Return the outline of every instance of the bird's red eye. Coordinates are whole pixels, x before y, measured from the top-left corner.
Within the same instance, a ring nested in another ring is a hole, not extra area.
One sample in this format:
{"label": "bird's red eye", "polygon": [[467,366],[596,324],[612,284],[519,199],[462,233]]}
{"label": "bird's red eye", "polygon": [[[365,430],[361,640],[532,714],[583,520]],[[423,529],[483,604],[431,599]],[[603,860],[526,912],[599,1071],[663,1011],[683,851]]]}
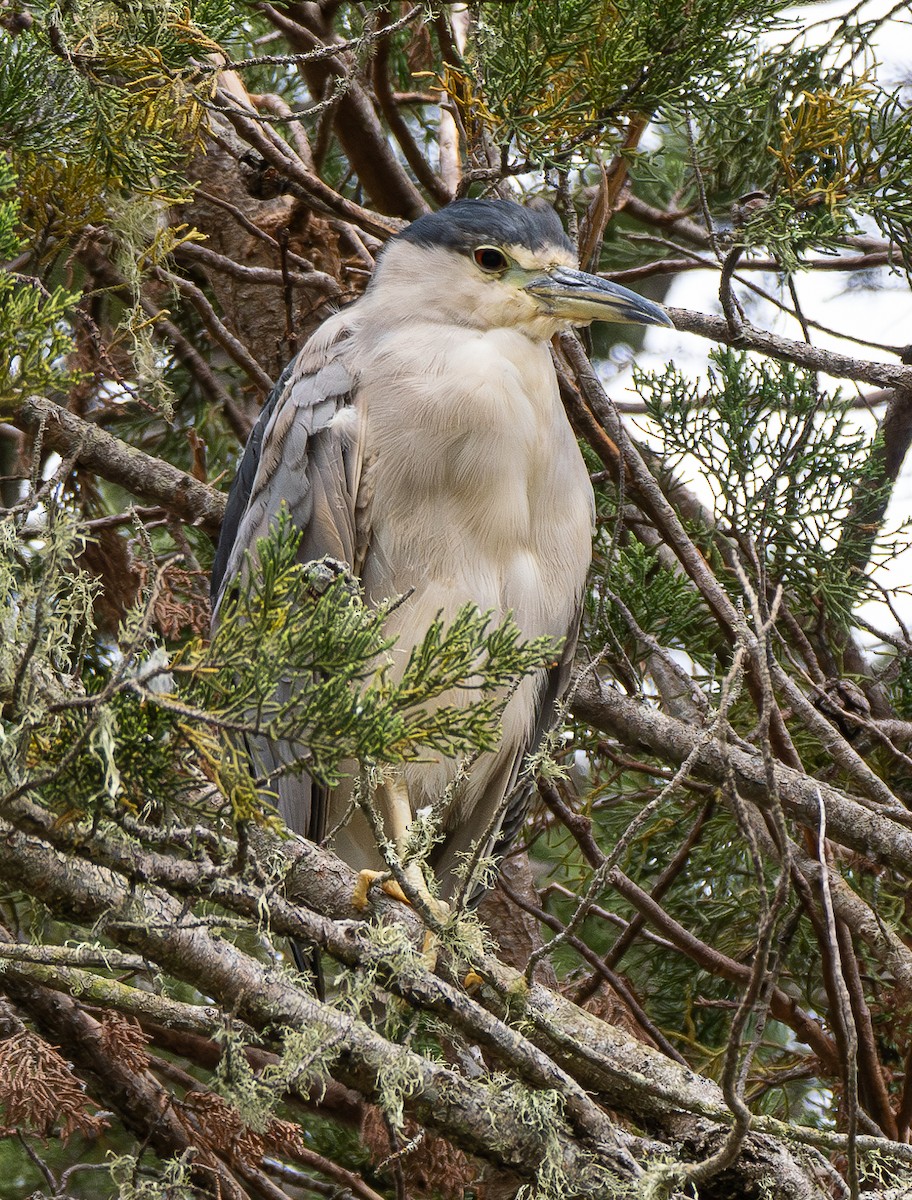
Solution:
{"label": "bird's red eye", "polygon": [[502,251],[495,247],[487,246],[481,246],[474,250],[473,255],[475,261],[484,271],[495,273],[504,270],[508,265],[508,261]]}

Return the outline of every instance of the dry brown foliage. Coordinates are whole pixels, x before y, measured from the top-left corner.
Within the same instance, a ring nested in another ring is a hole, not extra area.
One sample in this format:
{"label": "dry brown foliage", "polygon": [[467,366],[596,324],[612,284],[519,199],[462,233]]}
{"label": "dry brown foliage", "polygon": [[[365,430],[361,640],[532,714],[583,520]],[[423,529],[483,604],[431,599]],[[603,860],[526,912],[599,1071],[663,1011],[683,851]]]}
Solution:
{"label": "dry brown foliage", "polygon": [[107,1121],[86,1111],[95,1104],[86,1094],[82,1084],[56,1049],[27,1029],[0,1043],[0,1105],[7,1124],[19,1130],[34,1132],[45,1139],[55,1133],[65,1141],[76,1131],[92,1138],[109,1125]]}
{"label": "dry brown foliage", "polygon": [[108,1010],[99,1016],[103,1048],[129,1070],[139,1073],[147,1071],[151,1057],[146,1049],[148,1040],[141,1027],[135,1019],[121,1014],[113,1010]]}

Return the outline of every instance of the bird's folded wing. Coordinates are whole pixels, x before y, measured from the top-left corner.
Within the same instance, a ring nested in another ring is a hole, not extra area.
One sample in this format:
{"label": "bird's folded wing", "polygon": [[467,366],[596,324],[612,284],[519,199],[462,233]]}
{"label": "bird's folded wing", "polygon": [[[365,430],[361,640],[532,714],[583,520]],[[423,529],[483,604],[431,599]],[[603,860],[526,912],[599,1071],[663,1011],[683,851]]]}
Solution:
{"label": "bird's folded wing", "polygon": [[[345,363],[348,329],[337,317],[338,331],[330,341],[322,337],[316,351],[310,343],[283,373],[252,432],[230,493],[212,575],[213,624],[217,624],[219,605],[236,580],[243,587],[248,551],[255,558],[257,541],[268,533],[271,523],[283,505],[302,534],[298,557],[302,563],[328,555],[351,567],[356,562],[356,506],[361,457],[357,421],[348,419],[356,382]],[[318,841],[323,834],[323,790],[299,771],[281,773],[282,767],[301,758],[305,748],[259,736],[246,739],[256,774],[268,775],[280,772],[270,789],[278,795],[278,808],[289,827]],[[280,701],[289,699],[291,683],[280,685]]]}
{"label": "bird's folded wing", "polygon": [[285,370],[262,412],[251,435],[230,493],[212,575],[213,606],[216,610],[226,587],[243,570],[245,551],[255,552],[257,540],[267,534],[271,522],[283,504],[302,533],[299,557],[302,562],[329,555],[351,566],[355,560],[355,508],[361,460],[355,423],[338,419],[351,402],[355,382],[345,362],[346,330],[342,326],[338,336],[317,355],[307,348]]}

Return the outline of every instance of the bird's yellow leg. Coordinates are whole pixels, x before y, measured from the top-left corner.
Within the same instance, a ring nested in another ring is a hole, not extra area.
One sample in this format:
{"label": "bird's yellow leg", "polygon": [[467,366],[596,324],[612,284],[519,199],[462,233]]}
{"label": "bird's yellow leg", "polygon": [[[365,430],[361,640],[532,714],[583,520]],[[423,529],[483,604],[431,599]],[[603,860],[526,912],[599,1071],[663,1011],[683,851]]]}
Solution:
{"label": "bird's yellow leg", "polygon": [[358,874],[358,878],[352,896],[352,905],[361,912],[368,906],[368,891],[377,880],[382,880],[381,888],[387,894],[401,902],[408,904],[408,899],[401,887],[395,879],[388,878],[388,873],[369,869],[362,869]]}
{"label": "bird's yellow leg", "polygon": [[[394,843],[401,862],[407,851],[412,822],[412,808],[405,779],[394,774],[375,789],[374,797],[385,835]],[[449,904],[430,893],[420,863],[413,861],[402,866],[402,871],[410,886],[409,890],[420,897],[427,910],[443,925],[452,913]],[[398,882],[386,873],[367,869],[360,871],[352,903],[361,910],[367,906],[369,888],[382,879],[381,888],[399,901],[409,902]],[[437,934],[431,929],[425,931],[424,942],[420,953],[426,969],[433,972],[436,968],[439,946]],[[470,957],[474,957],[474,951],[483,956],[485,947],[479,930],[474,938],[469,927],[464,936],[472,937]],[[470,969],[466,977],[466,988],[478,985],[482,978]]]}
{"label": "bird's yellow leg", "polygon": [[[405,855],[412,819],[412,808],[405,779],[396,774],[378,786],[376,796],[387,832],[393,842],[401,859]],[[443,921],[449,916],[449,904],[430,894],[420,863],[413,861],[403,866],[403,872],[410,885],[422,899],[430,911],[438,920]],[[389,884],[394,884],[400,899],[402,889],[390,879]],[[382,888],[391,895],[395,895],[385,883]]]}

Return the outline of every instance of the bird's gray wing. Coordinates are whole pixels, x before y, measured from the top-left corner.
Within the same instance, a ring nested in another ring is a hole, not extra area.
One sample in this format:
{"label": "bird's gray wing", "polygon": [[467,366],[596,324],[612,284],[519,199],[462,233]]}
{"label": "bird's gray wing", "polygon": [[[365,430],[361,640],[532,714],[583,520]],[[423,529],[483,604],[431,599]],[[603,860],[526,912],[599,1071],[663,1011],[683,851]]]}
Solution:
{"label": "bird's gray wing", "polygon": [[[212,575],[213,625],[217,624],[220,605],[233,586],[243,586],[248,553],[255,554],[257,540],[265,536],[283,503],[302,534],[298,557],[303,563],[327,555],[350,566],[358,557],[355,514],[360,466],[360,448],[354,424],[336,419],[351,403],[356,382],[345,361],[350,330],[337,316],[338,332],[328,340],[323,330],[284,371],[252,431],[229,496]],[[297,771],[279,774],[270,789],[278,795],[278,808],[288,827],[318,842],[322,838],[325,813],[325,790],[304,774]],[[284,765],[301,759],[307,748],[262,737],[246,738],[255,773],[271,776]],[[279,686],[279,700],[290,699],[293,683],[287,680]]]}

